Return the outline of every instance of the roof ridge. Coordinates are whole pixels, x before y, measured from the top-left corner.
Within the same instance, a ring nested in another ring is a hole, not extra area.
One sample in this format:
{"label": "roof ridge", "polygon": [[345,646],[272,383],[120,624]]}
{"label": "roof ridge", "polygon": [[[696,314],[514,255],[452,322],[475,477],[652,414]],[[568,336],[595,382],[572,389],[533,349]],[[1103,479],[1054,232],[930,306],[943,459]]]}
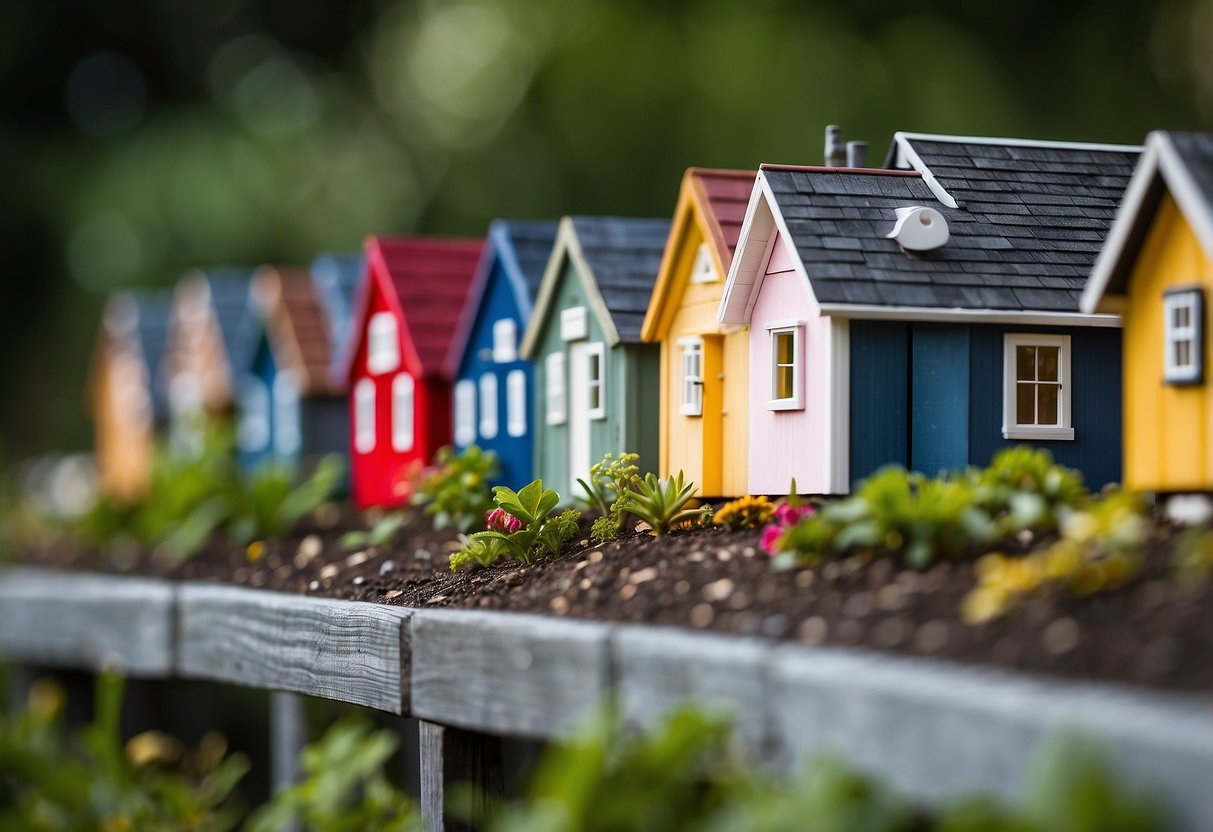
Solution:
{"label": "roof ridge", "polygon": [[686,168],[686,173],[699,176],[709,176],[739,178],[748,178],[752,179],[756,173],[756,169],[716,168],[712,168],[693,166]]}
{"label": "roof ridge", "polygon": [[910,170],[879,168],[862,168],[819,166],[795,165],[767,163],[762,163],[759,170],[841,174],[855,175],[859,174],[878,175],[886,175],[921,178],[921,174],[916,170]]}
{"label": "roof ridge", "polygon": [[895,131],[894,136],[894,143],[898,138],[966,144],[973,144],[999,146],[1014,146],[1065,149],[1080,149],[1113,152],[1140,152],[1144,150],[1144,145],[1137,145],[1059,140],[1051,140],[1005,137],[962,136],[947,134],[937,134],[908,131]]}

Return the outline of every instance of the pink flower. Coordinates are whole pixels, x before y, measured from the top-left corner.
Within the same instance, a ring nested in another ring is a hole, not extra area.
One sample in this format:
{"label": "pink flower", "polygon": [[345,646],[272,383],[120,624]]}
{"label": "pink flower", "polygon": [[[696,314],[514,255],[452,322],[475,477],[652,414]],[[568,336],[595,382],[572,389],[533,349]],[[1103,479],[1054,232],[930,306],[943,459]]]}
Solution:
{"label": "pink flower", "polygon": [[794,506],[782,501],[776,508],[774,514],[774,518],[777,524],[783,527],[793,525],[799,521],[803,517],[807,516],[813,512],[813,507],[809,505]]}
{"label": "pink flower", "polygon": [[761,538],[761,546],[768,554],[773,556],[779,553],[776,543],[779,538],[784,532],[784,528],[779,525],[772,524],[765,527]]}
{"label": "pink flower", "polygon": [[486,513],[485,520],[487,527],[492,530],[504,533],[510,533],[521,530],[523,525],[519,519],[505,512],[502,508],[498,507]]}

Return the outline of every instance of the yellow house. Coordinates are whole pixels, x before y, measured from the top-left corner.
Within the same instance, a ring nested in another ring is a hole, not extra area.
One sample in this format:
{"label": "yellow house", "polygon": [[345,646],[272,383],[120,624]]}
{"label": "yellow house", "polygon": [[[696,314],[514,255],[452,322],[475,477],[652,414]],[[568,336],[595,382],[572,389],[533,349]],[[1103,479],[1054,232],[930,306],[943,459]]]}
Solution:
{"label": "yellow house", "polygon": [[1213,491],[1213,342],[1205,334],[1208,299],[1213,287],[1213,135],[1153,132],[1131,181],[1119,212],[1082,297],[1082,312],[1117,312],[1123,316],[1124,372],[1124,484],[1131,489],[1169,494]]}
{"label": "yellow house", "polygon": [[744,495],[747,486],[748,334],[741,327],[719,324],[715,317],[754,182],[755,172],[690,168],[684,175],[667,245],[641,332],[642,340],[661,344],[660,451],[659,469],[663,477],[682,469],[704,496]]}

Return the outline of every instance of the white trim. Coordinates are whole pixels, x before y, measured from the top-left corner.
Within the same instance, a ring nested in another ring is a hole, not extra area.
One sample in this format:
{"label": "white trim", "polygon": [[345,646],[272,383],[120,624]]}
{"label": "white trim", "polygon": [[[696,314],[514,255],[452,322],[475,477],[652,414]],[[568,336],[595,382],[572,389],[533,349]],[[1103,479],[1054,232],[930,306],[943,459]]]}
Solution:
{"label": "white trim", "polygon": [[499,420],[498,416],[499,404],[497,377],[494,372],[486,372],[479,377],[479,436],[484,439],[492,439],[497,436],[499,428]]}
{"label": "white trim", "polygon": [[367,371],[372,375],[381,375],[396,370],[400,364],[399,326],[395,316],[391,311],[379,311],[370,316],[367,326]]}
{"label": "white trim", "polygon": [[806,321],[799,319],[779,319],[781,320],[769,321],[762,326],[767,330],[778,329],[785,329],[804,325]]}
{"label": "white trim", "polygon": [[693,284],[707,284],[719,282],[720,278],[711,248],[708,243],[704,242],[700,244],[691,270],[689,282]]}
{"label": "white trim", "polygon": [[820,314],[848,318],[878,320],[968,322],[993,324],[998,323],[1020,325],[1081,326],[1111,328],[1120,328],[1122,324],[1121,316],[1112,314],[1087,314],[1076,312],[1021,311],[1007,310],[919,307],[863,305],[859,304],[822,304]]}
{"label": "white trim", "polygon": [[588,315],[586,307],[581,306],[562,309],[560,313],[560,332],[561,340],[566,342],[582,340],[588,337],[589,330],[588,325]]}
{"label": "white trim", "polygon": [[520,368],[509,371],[506,377],[507,431],[508,436],[516,438],[527,435],[527,380],[525,371]]}
{"label": "white trim", "polygon": [[393,379],[391,393],[391,435],[393,451],[404,453],[412,450],[415,442],[415,382],[413,376],[407,372],[402,372]]}
{"label": "white trim", "polygon": [[[704,340],[696,335],[677,339],[677,344],[680,348],[680,380],[679,387],[680,415],[699,418],[703,413],[704,375]],[[697,359],[694,373],[690,372],[689,363],[693,355]]]}
{"label": "white trim", "polygon": [[827,447],[829,455],[829,478],[832,494],[848,494],[850,489],[849,474],[850,448],[849,443],[850,410],[849,387],[850,376],[849,320],[840,318],[829,318],[831,356],[830,365],[831,378],[828,390],[830,397],[828,411],[830,419],[827,425]]}
{"label": "white trim", "polygon": [[250,373],[242,377],[238,390],[239,418],[237,424],[237,441],[239,448],[247,453],[263,452],[269,445],[271,436],[270,415],[270,392],[264,381],[257,375]]}
{"label": "white trim", "polygon": [[[587,416],[593,420],[601,420],[606,418],[606,404],[607,394],[605,348],[604,342],[592,342],[587,344],[586,361],[586,378]],[[590,373],[593,358],[597,358],[598,376],[594,376]],[[598,401],[597,406],[593,406],[591,392],[596,388],[598,392]]]}
{"label": "white trim", "polygon": [[566,423],[568,410],[566,374],[566,357],[564,351],[557,351],[548,354],[544,359],[545,401],[545,420],[547,425],[560,425]]}
{"label": "white trim", "polygon": [[[784,326],[768,327],[769,341],[768,352],[770,367],[770,383],[767,409],[774,411],[801,410],[805,408],[804,399],[805,373],[806,369],[804,324],[799,322],[785,322]],[[790,366],[792,377],[792,396],[787,398],[777,398],[779,364],[776,350],[777,337],[789,333],[792,337],[792,362]]]}
{"label": "white trim", "polygon": [[509,363],[517,360],[518,354],[517,322],[511,318],[503,318],[495,321],[492,327],[492,360],[496,363]]}
{"label": "white trim", "polygon": [[273,387],[273,441],[275,453],[284,457],[291,457],[299,453],[302,445],[301,424],[301,405],[300,390],[294,373],[288,370],[282,370],[276,375]]}
{"label": "white trim", "polygon": [[376,419],[376,384],[371,378],[362,378],[355,384],[352,392],[354,439],[354,448],[359,453],[366,454],[375,451],[377,438]]}
{"label": "white trim", "polygon": [[460,379],[455,384],[453,394],[454,423],[453,428],[453,437],[456,444],[463,447],[473,444],[476,439],[476,396],[477,390],[475,382],[469,379]]}
{"label": "white trim", "polygon": [[1143,145],[1135,145],[1108,143],[1099,143],[1003,137],[964,136],[945,134],[936,134],[908,131],[897,131],[894,135],[895,140],[901,138],[940,142],[997,146],[1012,146],[1063,149],[1088,150],[1115,152],[1130,152],[1143,150]]}
{"label": "white trim", "polygon": [[[1201,287],[1193,286],[1167,291],[1163,296],[1164,332],[1164,381],[1169,384],[1190,384],[1198,382],[1203,378],[1203,291]],[[1174,348],[1181,342],[1188,342],[1191,361],[1183,366],[1175,362]],[[1183,327],[1175,326],[1173,313],[1184,308],[1188,310],[1189,324]]]}
{"label": "white trim", "polygon": [[[1026,333],[1005,333],[1004,338],[1004,357],[1003,414],[1002,433],[1004,438],[1030,440],[1074,440],[1075,434],[1072,424],[1071,391],[1073,381],[1071,370],[1071,339],[1069,335],[1061,335]],[[1020,383],[1017,378],[1017,349],[1021,346],[1045,346],[1058,348],[1058,420],[1055,425],[1017,424],[1017,388]]]}

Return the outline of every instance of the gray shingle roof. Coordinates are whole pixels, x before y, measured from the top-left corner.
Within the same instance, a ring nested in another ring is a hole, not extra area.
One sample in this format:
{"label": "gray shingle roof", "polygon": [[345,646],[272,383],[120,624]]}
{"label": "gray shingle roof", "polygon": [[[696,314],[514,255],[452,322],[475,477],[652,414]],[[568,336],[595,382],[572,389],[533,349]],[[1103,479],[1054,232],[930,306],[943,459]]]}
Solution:
{"label": "gray shingle roof", "polygon": [[553,221],[500,221],[524,277],[529,300],[533,307],[558,231],[558,223]]}
{"label": "gray shingle roof", "polygon": [[571,219],[581,250],[621,340],[627,343],[639,343],[642,324],[661,263],[670,227],[670,220],[575,216]]}
{"label": "gray shingle roof", "polygon": [[171,289],[133,289],[128,292],[134,303],[137,312],[136,325],[136,335],[150,382],[149,389],[152,399],[154,420],[158,421],[167,413],[167,405],[160,385],[156,382],[161,371],[167,339],[172,297]]}
{"label": "gray shingle roof", "polygon": [[238,377],[246,363],[247,352],[252,346],[249,342],[254,321],[254,315],[250,290],[252,272],[246,269],[231,267],[217,267],[203,272],[210,289],[212,305],[215,311],[232,378]]}
{"label": "gray shingle roof", "polygon": [[[1087,146],[1042,146],[903,138],[959,207],[944,206],[924,179],[912,176],[834,171],[829,169],[798,170],[764,166],[764,171],[820,303],[1076,312],[1081,292],[1139,154],[1135,149],[1098,149]],[[894,227],[896,208],[922,204],[939,210],[949,224],[950,239],[941,249],[909,253],[885,235]]]}
{"label": "gray shingle roof", "polygon": [[1213,134],[1170,132],[1169,137],[1174,148],[1184,163],[1192,180],[1208,205],[1213,209]]}

